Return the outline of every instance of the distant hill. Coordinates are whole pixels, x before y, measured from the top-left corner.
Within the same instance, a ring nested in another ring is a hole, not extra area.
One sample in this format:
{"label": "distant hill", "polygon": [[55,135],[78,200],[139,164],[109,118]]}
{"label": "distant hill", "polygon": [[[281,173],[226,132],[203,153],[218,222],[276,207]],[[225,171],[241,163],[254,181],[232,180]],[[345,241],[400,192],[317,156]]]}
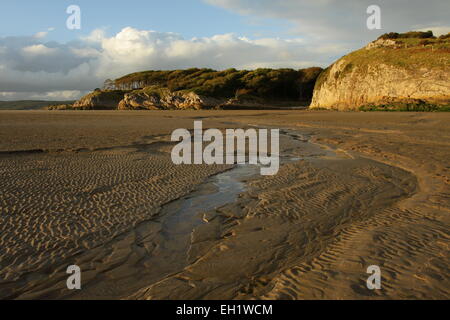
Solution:
{"label": "distant hill", "polygon": [[106,80],[103,90],[98,89],[80,99],[73,105],[73,109],[117,109],[124,110],[147,109],[151,110],[172,109],[201,109],[266,108],[305,107],[310,104],[316,79],[323,69],[318,67],[297,70],[291,69],[268,69],[244,70],[229,69],[222,71],[217,71],[210,69],[199,69],[195,68],[183,70],[155,71],[147,71],[130,74],[115,80]]}
{"label": "distant hill", "polygon": [[22,100],[20,101],[0,101],[0,110],[47,110],[46,106],[54,105],[71,104],[75,101],[53,101],[31,100]]}
{"label": "distant hill", "polygon": [[322,72],[316,83],[311,108],[320,109],[356,110],[367,111],[444,111],[450,110],[450,34],[437,38],[430,32],[388,33],[361,49],[344,56]]}

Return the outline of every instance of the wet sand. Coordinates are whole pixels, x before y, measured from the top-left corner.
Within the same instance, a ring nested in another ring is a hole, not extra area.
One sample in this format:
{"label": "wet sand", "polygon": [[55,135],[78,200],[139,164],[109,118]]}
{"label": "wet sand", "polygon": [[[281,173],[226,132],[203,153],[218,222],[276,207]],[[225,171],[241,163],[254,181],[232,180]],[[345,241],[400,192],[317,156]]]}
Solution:
{"label": "wet sand", "polygon": [[[449,299],[449,273],[450,147],[450,113],[352,113],[289,111],[222,111],[88,112],[4,111],[0,116],[0,298],[29,299],[419,299]],[[282,165],[278,174],[272,177],[261,177],[255,168],[223,166],[174,166],[170,159],[170,133],[177,128],[193,128],[193,120],[202,120],[205,128],[275,127],[282,129],[281,142]],[[72,263],[82,268],[82,291],[66,290],[66,269]],[[382,290],[372,291],[366,288],[367,268],[371,265],[380,265],[382,272]]]}

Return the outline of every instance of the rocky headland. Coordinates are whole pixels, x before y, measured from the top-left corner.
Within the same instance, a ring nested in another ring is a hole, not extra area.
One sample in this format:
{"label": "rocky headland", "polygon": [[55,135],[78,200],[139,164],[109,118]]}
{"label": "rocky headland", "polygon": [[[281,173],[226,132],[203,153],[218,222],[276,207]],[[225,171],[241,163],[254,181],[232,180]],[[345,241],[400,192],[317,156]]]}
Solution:
{"label": "rocky headland", "polygon": [[132,110],[148,110],[207,109],[264,108],[270,106],[302,106],[306,108],[311,102],[314,86],[317,78],[322,71],[319,67],[306,69],[297,70],[289,69],[259,69],[251,71],[231,69],[222,71],[217,71],[209,69],[195,69],[164,71],[148,71],[131,74],[115,80],[107,80],[103,89],[97,89],[82,98],[73,105],[74,110],[103,110],[107,109]]}
{"label": "rocky headland", "polygon": [[412,32],[404,34],[387,34],[363,48],[347,55],[335,62],[320,75],[316,83],[311,109],[358,110],[366,111],[375,110],[434,111],[448,109],[450,104],[450,39],[445,36],[438,39],[428,33],[416,33]]}
{"label": "rocky headland", "polygon": [[103,89],[97,89],[82,98],[71,106],[66,105],[49,108],[53,110],[71,109],[78,110],[146,110],[252,109],[290,106],[319,109],[374,111],[445,111],[450,110],[450,34],[437,38],[430,32],[409,32],[404,34],[389,33],[382,36],[365,47],[343,57],[324,70],[317,67],[299,70],[287,69],[257,69],[252,71],[231,69],[220,71],[193,68],[185,70],[136,72],[114,80],[107,80]]}

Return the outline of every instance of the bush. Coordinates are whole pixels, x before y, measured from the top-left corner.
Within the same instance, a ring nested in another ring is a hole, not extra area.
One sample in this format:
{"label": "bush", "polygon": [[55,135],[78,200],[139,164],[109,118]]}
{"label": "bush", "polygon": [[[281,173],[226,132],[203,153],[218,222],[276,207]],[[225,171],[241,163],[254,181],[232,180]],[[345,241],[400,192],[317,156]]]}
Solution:
{"label": "bush", "polygon": [[420,31],[412,31],[404,33],[399,33],[393,32],[384,34],[377,39],[384,39],[382,40],[391,39],[430,39],[435,38],[432,31],[428,31],[424,32]]}
{"label": "bush", "polygon": [[395,32],[392,32],[384,34],[377,39],[380,39],[386,40],[389,39],[398,39],[400,35],[400,34]]}
{"label": "bush", "polygon": [[431,31],[424,32],[418,31],[412,31],[410,32],[404,33],[399,35],[399,38],[408,39],[427,39],[434,38],[433,32]]}
{"label": "bush", "polygon": [[426,46],[433,43],[433,42],[430,41],[425,39],[426,40],[421,40],[419,43],[419,45],[424,46]]}

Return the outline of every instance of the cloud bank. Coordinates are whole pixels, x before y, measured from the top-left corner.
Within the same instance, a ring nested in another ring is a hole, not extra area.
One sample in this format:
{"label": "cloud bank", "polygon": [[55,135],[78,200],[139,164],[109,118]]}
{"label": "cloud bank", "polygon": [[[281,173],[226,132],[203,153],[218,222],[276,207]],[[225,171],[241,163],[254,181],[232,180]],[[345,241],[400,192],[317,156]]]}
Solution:
{"label": "cloud bank", "polygon": [[136,71],[155,69],[172,69],[196,67],[207,67],[221,70],[232,67],[247,69],[262,67],[270,67],[279,68],[283,67],[300,68],[318,65],[325,66],[346,48],[338,46],[322,45],[312,46],[301,38],[287,39],[270,38],[250,39],[231,34],[216,35],[211,37],[186,39],[178,34],[136,29],[128,27],[109,37],[101,30],[96,30],[86,37],[69,43],[45,42],[45,36],[41,33],[31,37],[10,37],[0,38],[0,99],[8,100],[21,99],[27,97],[58,100],[77,98],[84,93],[102,85],[105,79],[118,77]]}
{"label": "cloud bank", "polygon": [[[391,31],[401,32],[421,29],[434,30],[438,33],[450,33],[450,25],[448,15],[450,11],[450,1],[444,0],[318,0],[203,0],[211,5],[218,6],[240,14],[265,18],[272,18],[291,22],[292,26],[290,33],[314,39],[320,39],[328,41],[341,40],[346,40],[352,43],[365,43],[372,40],[378,35]],[[381,8],[382,30],[378,31],[371,31],[366,28],[367,15],[366,10],[371,5],[377,5]]]}

